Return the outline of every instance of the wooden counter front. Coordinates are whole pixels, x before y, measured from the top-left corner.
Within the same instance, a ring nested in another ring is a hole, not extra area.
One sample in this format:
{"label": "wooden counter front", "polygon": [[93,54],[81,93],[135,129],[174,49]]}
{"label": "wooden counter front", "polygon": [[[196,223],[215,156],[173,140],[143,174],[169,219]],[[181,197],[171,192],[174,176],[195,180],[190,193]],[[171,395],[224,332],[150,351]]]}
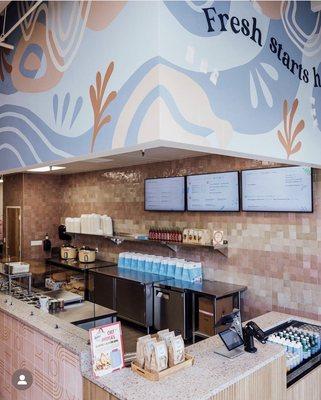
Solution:
{"label": "wooden counter front", "polygon": [[[286,387],[286,376],[285,355],[273,361],[237,382],[229,386],[216,395],[209,398],[208,400],[247,400],[251,399],[262,400],[291,400],[287,398]],[[93,383],[86,379],[84,379],[84,400],[119,400],[119,399]],[[158,400],[158,397],[153,397],[153,400]],[[303,396],[300,400],[305,399]]]}
{"label": "wooden counter front", "polygon": [[83,400],[119,400],[118,398],[105,391],[105,390],[94,384],[87,379],[84,378],[83,389]]}
{"label": "wooden counter front", "polygon": [[210,399],[213,400],[251,400],[249,399],[258,400],[287,400],[286,385],[286,373],[285,356],[283,356],[270,363],[248,376],[230,386],[215,396]]}
{"label": "wooden counter front", "polygon": [[321,400],[321,365],[315,369],[309,373],[287,389],[287,400]]}

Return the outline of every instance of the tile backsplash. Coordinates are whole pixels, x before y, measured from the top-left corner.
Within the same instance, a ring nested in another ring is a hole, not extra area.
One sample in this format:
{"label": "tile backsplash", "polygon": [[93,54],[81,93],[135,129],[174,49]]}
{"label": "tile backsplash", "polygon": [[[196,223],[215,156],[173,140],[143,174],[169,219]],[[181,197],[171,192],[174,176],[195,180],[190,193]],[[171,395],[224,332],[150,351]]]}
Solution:
{"label": "tile backsplash", "polygon": [[[249,288],[244,295],[244,308],[246,317],[253,317],[267,311],[273,310],[293,313],[321,320],[321,293],[319,284],[321,279],[321,211],[320,207],[321,189],[321,171],[316,170],[314,174],[314,214],[276,213],[254,213],[236,212],[222,213],[176,212],[166,213],[144,211],[144,179],[151,177],[162,177],[197,173],[236,170],[274,165],[253,160],[213,155],[166,162],[122,168],[115,170],[91,172],[64,176],[51,183],[51,194],[57,203],[50,202],[50,226],[58,225],[57,219],[63,221],[66,216],[76,217],[83,213],[91,213],[108,214],[113,218],[115,231],[125,233],[147,233],[151,226],[184,228],[191,227],[218,229],[223,230],[226,238],[229,242],[228,258],[210,249],[181,249],[176,256],[204,262],[206,279],[216,280],[245,285]],[[116,260],[119,251],[136,251],[171,256],[175,255],[172,251],[158,244],[140,243],[127,243],[117,246],[103,238],[76,235],[75,242],[80,245],[85,244],[99,248],[100,258]],[[42,185],[36,185],[34,180],[32,184],[34,195],[24,202],[24,207],[29,201],[28,218],[35,218],[45,204],[37,204],[37,190],[49,191]]]}

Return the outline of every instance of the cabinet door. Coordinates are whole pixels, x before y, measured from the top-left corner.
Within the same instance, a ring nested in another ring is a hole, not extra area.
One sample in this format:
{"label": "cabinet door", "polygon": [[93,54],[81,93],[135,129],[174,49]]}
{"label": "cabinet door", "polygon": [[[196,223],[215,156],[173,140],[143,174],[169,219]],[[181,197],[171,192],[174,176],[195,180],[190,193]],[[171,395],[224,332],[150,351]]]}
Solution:
{"label": "cabinet door", "polygon": [[[232,312],[234,307],[233,295],[228,297],[217,299],[216,304],[216,311],[215,320],[216,322],[223,316]],[[216,329],[216,333],[218,333],[226,329],[226,325],[221,327],[217,327]]]}
{"label": "cabinet door", "polygon": [[155,329],[160,330],[168,328],[168,329],[176,331],[184,335],[185,331],[185,314],[184,293],[164,289],[155,287],[154,290],[154,325]]}
{"label": "cabinet door", "polygon": [[214,298],[200,297],[198,299],[199,308],[198,312],[199,320],[199,327],[198,329],[200,332],[210,336],[212,336],[215,334],[214,329],[215,322],[214,319]]}
{"label": "cabinet door", "polygon": [[146,320],[146,313],[145,290],[145,286],[139,283],[125,280],[121,279],[117,279],[116,284],[116,308],[118,316],[132,321],[145,326]]}
{"label": "cabinet door", "polygon": [[105,275],[93,273],[93,283],[94,283],[92,299],[95,303],[108,308],[115,309],[114,298],[114,278]]}

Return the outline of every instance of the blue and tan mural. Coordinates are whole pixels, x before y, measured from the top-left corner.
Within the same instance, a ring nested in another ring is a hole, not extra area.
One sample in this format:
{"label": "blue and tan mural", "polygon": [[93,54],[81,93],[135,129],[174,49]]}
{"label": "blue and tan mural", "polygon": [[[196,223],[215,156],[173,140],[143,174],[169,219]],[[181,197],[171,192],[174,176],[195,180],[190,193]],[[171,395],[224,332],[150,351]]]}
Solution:
{"label": "blue and tan mural", "polygon": [[[99,153],[160,139],[255,156],[321,164],[321,14],[310,2],[264,1],[224,2],[220,1],[64,2],[49,1],[44,3],[26,19],[19,29],[9,38],[15,50],[0,49],[0,171],[93,153]],[[17,2],[10,6],[18,16],[28,10],[29,2]]]}

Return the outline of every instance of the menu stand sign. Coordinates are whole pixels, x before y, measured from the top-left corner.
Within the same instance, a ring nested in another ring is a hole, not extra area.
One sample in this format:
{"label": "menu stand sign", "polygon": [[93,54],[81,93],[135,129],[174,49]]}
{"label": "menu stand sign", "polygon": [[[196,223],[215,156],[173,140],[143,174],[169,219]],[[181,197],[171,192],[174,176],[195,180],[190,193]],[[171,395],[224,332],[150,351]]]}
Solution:
{"label": "menu stand sign", "polygon": [[91,344],[93,367],[93,371],[96,378],[101,377],[124,367],[124,360],[123,345],[121,325],[120,322],[100,326],[89,331]]}

